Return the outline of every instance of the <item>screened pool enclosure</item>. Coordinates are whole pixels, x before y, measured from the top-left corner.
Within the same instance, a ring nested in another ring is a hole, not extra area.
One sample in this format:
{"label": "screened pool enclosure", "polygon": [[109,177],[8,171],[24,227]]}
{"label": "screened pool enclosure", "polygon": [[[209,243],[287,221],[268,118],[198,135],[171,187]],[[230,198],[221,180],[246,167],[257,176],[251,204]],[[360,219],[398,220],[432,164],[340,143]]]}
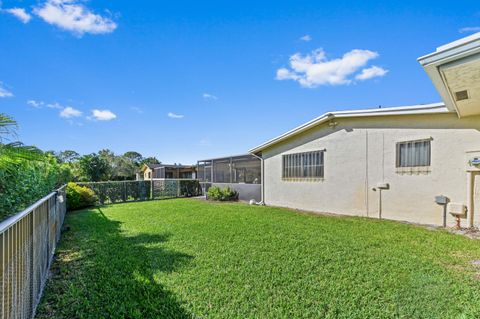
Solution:
{"label": "screened pool enclosure", "polygon": [[229,187],[238,191],[240,200],[247,200],[254,199],[257,201],[261,201],[261,161],[257,157],[247,154],[242,155],[203,160],[197,162],[197,178],[206,192],[210,186]]}

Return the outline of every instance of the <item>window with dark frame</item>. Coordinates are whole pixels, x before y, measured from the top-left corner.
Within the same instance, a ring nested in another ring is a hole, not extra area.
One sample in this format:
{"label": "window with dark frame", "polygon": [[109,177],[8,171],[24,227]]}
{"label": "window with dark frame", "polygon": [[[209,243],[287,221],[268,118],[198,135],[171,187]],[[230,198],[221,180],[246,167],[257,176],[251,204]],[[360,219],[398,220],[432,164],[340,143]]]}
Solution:
{"label": "window with dark frame", "polygon": [[396,168],[409,167],[423,167],[431,165],[431,139],[426,139],[424,140],[420,140],[401,142],[397,143],[396,148]]}
{"label": "window with dark frame", "polygon": [[324,178],[324,150],[321,151],[316,151],[282,155],[282,178]]}

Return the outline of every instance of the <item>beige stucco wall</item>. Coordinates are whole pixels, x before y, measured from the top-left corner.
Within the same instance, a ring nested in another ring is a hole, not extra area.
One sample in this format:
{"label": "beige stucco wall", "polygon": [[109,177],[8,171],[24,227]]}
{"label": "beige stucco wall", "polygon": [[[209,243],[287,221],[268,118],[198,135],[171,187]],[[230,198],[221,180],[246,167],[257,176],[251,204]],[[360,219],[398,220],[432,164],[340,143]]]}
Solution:
{"label": "beige stucco wall", "polygon": [[[480,150],[480,117],[458,118],[456,114],[436,114],[434,115],[411,115],[379,117],[366,117],[350,119],[333,119],[338,124],[333,128],[326,123],[263,151],[264,163],[265,203],[269,205],[289,207],[311,211],[353,215],[378,218],[379,191],[371,190],[381,182],[390,183],[390,189],[382,192],[382,218],[419,223],[442,225],[442,207],[434,203],[434,196],[442,194],[448,196],[452,202],[467,203],[468,194],[467,151]],[[282,154],[311,151],[325,149],[325,175],[322,181],[282,181]],[[399,173],[395,166],[397,142],[420,139],[431,138],[431,165],[428,172],[410,173]],[[476,201],[480,203],[480,186],[476,185]],[[480,226],[480,209],[476,214],[475,223]],[[454,225],[454,219],[448,215],[448,225]],[[466,218],[462,223],[467,224]]]}

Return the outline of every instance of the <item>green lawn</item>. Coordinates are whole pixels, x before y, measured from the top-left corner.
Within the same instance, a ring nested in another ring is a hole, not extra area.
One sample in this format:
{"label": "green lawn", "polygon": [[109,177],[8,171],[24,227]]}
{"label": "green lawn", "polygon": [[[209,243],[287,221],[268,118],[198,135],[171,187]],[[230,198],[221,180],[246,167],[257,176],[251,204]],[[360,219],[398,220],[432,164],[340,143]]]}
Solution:
{"label": "green lawn", "polygon": [[52,268],[53,273],[38,311],[38,318],[480,318],[480,268],[471,262],[480,259],[480,242],[444,232],[394,222],[348,217],[319,216],[294,212],[286,209],[247,206],[243,204],[213,204],[197,200],[179,199],[113,205],[100,208],[69,213],[65,222],[71,229],[64,233],[58,251],[58,256]]}

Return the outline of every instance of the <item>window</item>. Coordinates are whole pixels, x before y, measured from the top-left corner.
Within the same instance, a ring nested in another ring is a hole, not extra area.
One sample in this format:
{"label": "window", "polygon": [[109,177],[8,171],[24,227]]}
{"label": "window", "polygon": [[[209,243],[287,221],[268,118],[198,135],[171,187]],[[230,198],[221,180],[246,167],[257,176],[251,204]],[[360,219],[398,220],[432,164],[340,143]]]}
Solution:
{"label": "window", "polygon": [[293,154],[283,155],[282,160],[282,178],[324,178],[324,151],[314,151],[312,152],[299,153]]}
{"label": "window", "polygon": [[424,140],[410,141],[397,143],[396,160],[396,167],[413,167],[430,166],[431,160],[431,140]]}

